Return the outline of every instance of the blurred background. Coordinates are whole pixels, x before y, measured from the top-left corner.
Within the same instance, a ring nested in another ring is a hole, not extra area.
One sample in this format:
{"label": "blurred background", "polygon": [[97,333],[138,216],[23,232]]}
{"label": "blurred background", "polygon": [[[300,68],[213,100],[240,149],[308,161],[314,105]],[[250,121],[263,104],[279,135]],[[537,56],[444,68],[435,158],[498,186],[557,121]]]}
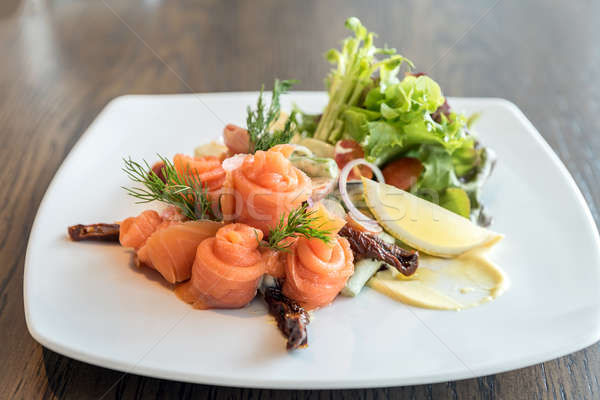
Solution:
{"label": "blurred background", "polygon": [[[270,84],[274,77],[300,79],[299,89],[320,90],[329,67],[323,56],[326,50],[337,45],[348,34],[342,23],[347,16],[356,15],[371,29],[379,33],[379,44],[387,43],[415,62],[416,70],[429,73],[449,96],[489,96],[506,98],[516,103],[554,146],[564,161],[591,156],[580,145],[570,150],[561,134],[568,130],[570,140],[599,143],[598,135],[583,136],[586,132],[598,131],[599,123],[587,117],[599,113],[597,74],[600,62],[597,28],[600,3],[588,0],[578,2],[493,0],[485,1],[378,1],[372,4],[359,1],[252,1],[134,0],[3,0],[0,4],[0,50],[3,57],[0,80],[4,100],[26,115],[41,115],[56,107],[73,107],[63,124],[78,124],[79,130],[71,137],[75,139],[108,100],[123,93],[170,93],[236,90],[256,90],[263,83]],[[586,193],[596,217],[597,211],[591,193]],[[594,175],[597,183],[598,169],[580,172]]]}
{"label": "blurred background", "polygon": [[[501,97],[517,103],[569,168],[588,202],[597,222],[600,203],[600,129],[599,40],[600,1],[584,0],[574,2],[534,0],[438,1],[332,1],[54,0],[0,0],[0,159],[5,163],[0,173],[0,197],[3,201],[0,216],[0,314],[0,359],[4,364],[0,379],[0,398],[28,397],[44,392],[50,397],[98,397],[111,387],[118,373],[76,362],[41,348],[27,333],[23,316],[22,278],[25,247],[35,211],[52,176],[70,149],[101,109],[115,96],[136,93],[176,93],[257,90],[263,82],[269,86],[275,77],[300,79],[298,89],[321,90],[329,67],[322,54],[348,36],[343,23],[347,16],[358,16],[368,28],[379,33],[378,44],[394,47],[416,64],[416,70],[431,74],[448,96]],[[417,387],[343,393],[356,397],[394,396],[417,398],[440,396],[479,398],[532,398],[598,398],[600,359],[597,344],[581,352],[521,371],[460,382]],[[128,376],[109,392],[110,397],[185,396],[202,393],[210,397],[279,396],[278,392],[220,389]]]}

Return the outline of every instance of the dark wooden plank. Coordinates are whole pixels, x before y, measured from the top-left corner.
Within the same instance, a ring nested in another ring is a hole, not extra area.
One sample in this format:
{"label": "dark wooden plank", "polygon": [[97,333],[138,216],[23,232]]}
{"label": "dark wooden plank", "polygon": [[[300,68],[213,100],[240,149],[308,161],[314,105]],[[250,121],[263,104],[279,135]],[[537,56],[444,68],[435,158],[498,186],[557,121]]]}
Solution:
{"label": "dark wooden plank", "polygon": [[321,55],[346,35],[342,22],[346,16],[356,15],[380,34],[380,39],[397,48],[440,82],[449,96],[493,96],[511,99],[525,112],[570,169],[598,221],[600,202],[600,136],[600,93],[598,85],[600,66],[596,27],[600,12],[600,3],[588,0],[578,2],[495,0],[478,2],[382,1],[371,3],[356,1],[304,2],[251,1],[130,1],[5,0],[0,7],[0,94],[0,188],[0,361],[0,398],[183,398],[324,399],[332,397],[378,399],[478,398],[489,399],[549,398],[556,399],[600,398],[600,352],[597,344],[579,352],[529,368],[483,378],[414,387],[336,391],[279,391],[240,389],[187,384],[127,375],[75,361],[42,348],[27,333],[23,314],[22,283],[25,247],[37,207],[54,172],[87,126],[110,99],[125,93],[175,93],[254,89],[276,77],[301,79],[300,89],[320,89],[328,67]]}

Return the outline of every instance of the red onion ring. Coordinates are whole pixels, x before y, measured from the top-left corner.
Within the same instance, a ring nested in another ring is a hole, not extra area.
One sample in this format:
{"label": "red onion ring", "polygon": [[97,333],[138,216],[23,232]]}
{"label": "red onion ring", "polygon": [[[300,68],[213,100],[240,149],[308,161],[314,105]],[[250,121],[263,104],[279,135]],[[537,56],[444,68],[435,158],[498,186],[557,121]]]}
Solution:
{"label": "red onion ring", "polygon": [[380,232],[383,230],[379,224],[374,220],[365,215],[356,208],[352,202],[347,191],[347,180],[350,173],[355,166],[360,165],[368,166],[374,173],[380,183],[385,183],[384,177],[380,169],[373,164],[368,162],[364,159],[355,159],[346,164],[340,173],[339,182],[339,188],[342,199],[349,211],[350,215],[354,221],[361,225],[367,230],[373,232]]}

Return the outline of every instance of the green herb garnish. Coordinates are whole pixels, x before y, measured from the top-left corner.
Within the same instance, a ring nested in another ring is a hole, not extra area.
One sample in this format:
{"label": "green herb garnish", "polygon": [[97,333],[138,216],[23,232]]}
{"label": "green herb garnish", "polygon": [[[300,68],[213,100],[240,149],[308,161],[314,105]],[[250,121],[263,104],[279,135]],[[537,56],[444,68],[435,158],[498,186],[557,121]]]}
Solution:
{"label": "green herb garnish", "polygon": [[271,102],[267,108],[263,98],[264,85],[262,86],[255,110],[254,111],[248,106],[246,123],[250,138],[250,147],[249,152],[253,153],[258,150],[265,151],[278,144],[289,143],[294,133],[296,112],[292,111],[282,131],[269,132],[271,124],[278,120],[280,115],[280,96],[288,91],[298,81],[292,80],[286,80],[280,81],[276,79],[273,88]]}
{"label": "green herb garnish", "polygon": [[193,220],[210,218],[211,212],[211,205],[206,188],[195,174],[181,175],[170,160],[158,155],[163,164],[162,171],[165,181],[155,173],[145,160],[141,164],[130,159],[124,159],[125,166],[123,170],[133,182],[141,183],[144,187],[131,188],[123,187],[130,195],[139,200],[135,203],[145,203],[153,201],[158,201],[173,205],[179,208],[185,217]]}
{"label": "green herb garnish", "polygon": [[300,237],[311,238],[317,238],[327,243],[331,243],[331,231],[320,229],[324,224],[317,224],[318,217],[315,217],[316,210],[308,211],[308,204],[304,205],[290,212],[287,216],[287,223],[282,215],[277,226],[269,230],[269,232],[266,246],[279,251],[288,251],[292,243],[282,243],[284,239]]}

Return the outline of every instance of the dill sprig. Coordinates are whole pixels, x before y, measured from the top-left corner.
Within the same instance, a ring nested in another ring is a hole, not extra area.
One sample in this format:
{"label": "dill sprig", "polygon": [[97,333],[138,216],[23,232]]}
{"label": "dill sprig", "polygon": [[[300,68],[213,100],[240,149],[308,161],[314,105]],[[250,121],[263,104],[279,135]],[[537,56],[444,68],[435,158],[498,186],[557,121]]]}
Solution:
{"label": "dill sprig", "polygon": [[317,238],[329,244],[331,241],[331,231],[322,229],[325,222],[317,224],[318,217],[315,217],[316,210],[308,210],[308,204],[304,205],[290,212],[287,216],[287,221],[282,215],[277,226],[269,230],[266,246],[279,251],[288,251],[292,243],[288,242],[283,239],[300,237],[311,238]]}
{"label": "dill sprig", "polygon": [[257,101],[256,110],[253,111],[249,105],[247,109],[247,118],[246,123],[250,138],[250,152],[261,150],[265,151],[278,144],[289,143],[294,133],[293,129],[296,121],[296,112],[293,110],[282,131],[269,132],[270,125],[280,118],[280,96],[288,91],[298,81],[292,80],[281,80],[276,79],[273,88],[271,102],[267,108],[263,98],[264,86],[263,84]]}
{"label": "dill sprig", "polygon": [[154,172],[148,163],[143,159],[143,165],[130,159],[123,159],[125,164],[123,170],[133,182],[141,183],[144,187],[124,188],[130,195],[139,200],[135,203],[145,203],[153,201],[158,201],[173,205],[179,208],[184,216],[192,220],[209,218],[211,211],[211,205],[206,188],[195,174],[180,174],[171,161],[164,157],[158,155],[163,164],[162,171],[165,181]]}

